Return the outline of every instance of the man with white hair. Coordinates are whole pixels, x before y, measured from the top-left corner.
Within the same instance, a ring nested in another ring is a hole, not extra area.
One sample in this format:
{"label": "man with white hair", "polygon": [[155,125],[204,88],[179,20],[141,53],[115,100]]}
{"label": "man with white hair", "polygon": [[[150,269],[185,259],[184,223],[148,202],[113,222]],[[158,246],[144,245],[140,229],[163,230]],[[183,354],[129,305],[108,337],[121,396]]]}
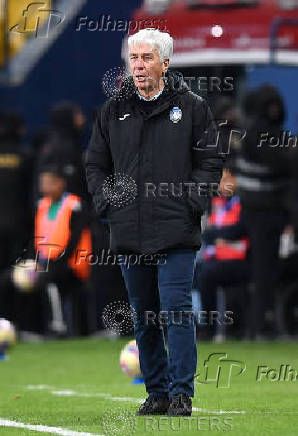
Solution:
{"label": "man with white hair", "polygon": [[[121,268],[127,289],[130,303],[136,313],[135,324],[136,341],[139,349],[140,365],[149,396],[138,411],[137,415],[166,414],[173,416],[191,416],[197,358],[191,291],[195,256],[201,244],[200,235],[200,218],[206,207],[206,197],[210,187],[220,181],[223,162],[216,145],[217,134],[216,125],[206,102],[189,90],[181,74],[168,71],[170,59],[173,52],[173,40],[169,34],[153,29],[144,29],[128,38],[130,76],[124,82],[117,96],[108,100],[99,111],[86,157],[86,172],[89,187],[98,215],[108,219],[111,233],[110,248],[114,254],[135,256],[133,264],[122,264]],[[167,325],[168,354],[165,345],[162,324]]]}

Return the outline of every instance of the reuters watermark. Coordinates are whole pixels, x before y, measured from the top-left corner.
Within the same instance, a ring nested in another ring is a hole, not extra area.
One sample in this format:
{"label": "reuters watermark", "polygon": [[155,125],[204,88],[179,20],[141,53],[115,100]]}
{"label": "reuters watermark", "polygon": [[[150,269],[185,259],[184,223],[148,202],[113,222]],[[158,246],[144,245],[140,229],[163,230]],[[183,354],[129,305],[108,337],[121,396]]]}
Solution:
{"label": "reuters watermark", "polygon": [[215,324],[220,325],[230,325],[234,324],[233,311],[227,311],[221,312],[216,310],[212,311],[177,310],[161,311],[157,313],[151,311],[137,312],[135,308],[125,301],[120,300],[109,303],[104,309],[102,313],[103,322],[105,327],[118,333],[122,334],[131,332],[136,324],[147,326],[162,327],[171,325],[172,326],[187,326],[185,325],[195,326],[196,323],[199,326],[211,326]]}
{"label": "reuters watermark", "polygon": [[161,432],[170,431],[177,432],[177,431],[185,433],[189,431],[221,431],[233,431],[233,417],[202,416],[178,417],[162,416],[158,417],[146,416],[143,423],[143,428],[144,432]]}
{"label": "reuters watermark", "polygon": [[[223,77],[215,76],[180,76],[180,80],[175,77],[170,76],[165,76],[158,79],[153,79],[152,77],[148,77],[148,81],[150,81],[151,86],[160,91],[163,89],[165,84],[168,86],[173,87],[178,91],[183,90],[186,84],[190,88],[200,92],[220,92],[218,93],[227,92],[231,92],[235,90],[234,83],[234,77],[230,76]],[[127,77],[131,77],[128,72],[126,74]]]}
{"label": "reuters watermark", "polygon": [[[223,77],[215,76],[173,76],[169,74],[157,79],[150,77],[146,79],[149,85],[157,90],[161,91],[165,85],[168,87],[174,87],[176,91],[184,90],[186,85],[191,90],[201,93],[210,92],[225,93],[234,91],[234,77],[230,76]],[[134,78],[130,71],[125,67],[117,67],[119,66],[108,69],[103,75],[101,80],[104,93],[109,98],[113,98],[118,100],[129,99],[136,93],[136,87],[134,83]],[[87,27],[84,20],[79,26],[77,30]],[[221,120],[225,125],[225,120]],[[96,25],[93,30],[96,31]],[[129,59],[126,60],[129,64]]]}
{"label": "reuters watermark", "polygon": [[157,313],[153,311],[145,311],[143,321],[145,325],[194,325],[194,324],[207,326],[220,325],[218,326],[226,325],[230,325],[234,324],[233,313],[232,311],[227,311],[221,312],[217,310],[206,311],[180,310],[164,310]]}
{"label": "reuters watermark", "polygon": [[106,436],[123,436],[132,435],[136,433],[137,427],[137,420],[135,415],[130,411],[124,410],[120,408],[110,409],[102,416],[101,422],[101,426],[103,431]]}
{"label": "reuters watermark", "polygon": [[[215,197],[222,196],[219,187],[219,183],[189,182],[181,182],[177,183],[171,182],[161,182],[157,184],[150,182],[146,182],[145,185],[145,194],[144,194],[146,198],[152,197],[167,198],[171,197],[176,198],[182,197],[187,198],[192,198],[194,194],[199,197]],[[232,196],[234,192],[234,187],[233,183],[225,183],[224,186],[226,192]],[[224,196],[229,196],[228,194]]]}
{"label": "reuters watermark", "polygon": [[105,328],[110,330],[119,335],[124,335],[128,334],[132,332],[134,328],[134,323],[136,319],[137,314],[133,307],[127,302],[119,300],[109,303],[104,309],[101,316],[103,324]]}
{"label": "reuters watermark", "polygon": [[[150,181],[146,182],[140,187],[132,177],[123,174],[118,179],[114,176],[110,176],[106,178],[103,184],[102,189],[103,196],[107,203],[115,209],[119,209],[123,207],[127,206],[135,201],[139,195],[140,190],[145,198],[175,198],[188,199],[196,197],[203,197],[207,198],[216,197],[222,197],[224,192],[225,197],[233,196],[235,188],[234,183],[230,182],[223,182],[220,184],[216,182],[198,182],[192,181],[170,182],[163,182],[155,183]],[[107,213],[113,212],[113,208]]]}
{"label": "reuters watermark", "polygon": [[208,431],[215,432],[223,432],[232,431],[234,427],[233,417],[227,416],[226,417],[209,415],[205,416],[181,416],[177,417],[163,416],[150,416],[138,417],[131,411],[124,410],[120,408],[115,408],[117,409],[107,411],[103,416],[101,422],[102,428],[107,436],[127,436],[128,434],[132,435],[138,432],[154,434],[158,434],[160,432],[166,432],[176,434],[186,434],[189,432],[204,432]]}
{"label": "reuters watermark", "polygon": [[197,90],[201,92],[230,92],[234,91],[234,77],[228,76],[224,77],[212,76],[184,76],[184,80],[191,90],[194,85]]}

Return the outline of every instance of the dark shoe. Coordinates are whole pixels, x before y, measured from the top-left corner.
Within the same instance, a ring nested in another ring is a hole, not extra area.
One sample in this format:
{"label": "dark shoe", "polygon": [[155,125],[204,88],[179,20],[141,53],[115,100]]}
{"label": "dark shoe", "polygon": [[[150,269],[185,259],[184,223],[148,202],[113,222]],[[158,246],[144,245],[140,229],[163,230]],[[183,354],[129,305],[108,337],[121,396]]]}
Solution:
{"label": "dark shoe", "polygon": [[191,416],[192,412],[192,402],[191,398],[186,394],[184,393],[174,394],[170,401],[170,406],[169,406],[167,415],[170,416]]}
{"label": "dark shoe", "polygon": [[137,412],[136,411],[136,415],[162,415],[166,414],[170,403],[169,398],[166,396],[160,397],[156,397],[149,395],[149,396],[141,406]]}

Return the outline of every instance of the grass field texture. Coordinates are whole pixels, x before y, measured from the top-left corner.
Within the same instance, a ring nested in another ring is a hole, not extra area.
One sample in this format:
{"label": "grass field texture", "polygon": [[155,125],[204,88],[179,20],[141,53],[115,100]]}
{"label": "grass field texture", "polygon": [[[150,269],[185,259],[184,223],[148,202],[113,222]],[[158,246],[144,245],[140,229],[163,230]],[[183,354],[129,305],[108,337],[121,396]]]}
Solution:
{"label": "grass field texture", "polygon": [[[129,338],[114,341],[99,339],[87,339],[68,341],[57,341],[34,344],[21,343],[9,352],[9,359],[0,363],[0,436],[26,436],[42,434],[58,434],[68,436],[97,435],[136,435],[140,436],[153,435],[170,436],[181,435],[216,435],[225,434],[241,436],[298,435],[298,382],[285,371],[298,370],[298,346],[294,343],[270,343],[228,342],[221,344],[203,343],[198,346],[199,363],[195,386],[195,396],[193,400],[193,414],[191,418],[149,417],[136,417],[135,412],[146,395],[144,384],[135,385],[120,370],[119,355],[122,348]],[[219,355],[209,358],[214,353],[223,353],[220,370],[218,364]],[[208,374],[204,362],[209,359]],[[261,380],[257,381],[258,373]]]}

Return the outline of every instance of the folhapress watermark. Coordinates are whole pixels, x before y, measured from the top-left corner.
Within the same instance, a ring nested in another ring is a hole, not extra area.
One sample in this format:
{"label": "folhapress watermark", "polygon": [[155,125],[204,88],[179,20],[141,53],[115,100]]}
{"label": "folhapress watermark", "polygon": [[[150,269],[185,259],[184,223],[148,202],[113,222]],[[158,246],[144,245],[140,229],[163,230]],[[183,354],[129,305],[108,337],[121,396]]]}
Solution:
{"label": "folhapress watermark", "polygon": [[167,31],[166,19],[161,18],[133,20],[129,20],[121,18],[116,18],[106,14],[102,14],[98,17],[78,16],[76,22],[75,31],[78,32],[82,31],[95,32],[122,32],[130,34],[141,30],[147,28],[153,28],[157,29],[161,31]]}
{"label": "folhapress watermark", "polygon": [[263,148],[266,146],[272,148],[283,148],[281,147],[288,148],[290,147],[295,148],[297,145],[297,135],[293,135],[291,131],[285,130],[286,131],[281,131],[279,135],[273,135],[268,132],[263,132],[259,134],[259,141],[257,145],[258,148]]}
{"label": "folhapress watermark", "polygon": [[[139,265],[152,266],[161,266],[166,264],[167,260],[167,253],[147,254],[113,254],[110,249],[103,249],[96,252],[91,252],[83,248],[78,248],[73,253],[74,265],[80,265],[84,263],[90,266],[124,266],[128,269],[131,267]],[[62,245],[56,244],[39,242],[35,253],[35,257],[32,261],[32,268],[35,264],[34,271],[41,273],[45,273],[49,272],[50,260],[54,257],[57,261],[63,258],[66,250]],[[25,267],[25,262],[28,249],[24,249],[22,255],[15,260],[15,267],[20,268]],[[42,257],[42,252],[45,248],[49,251],[46,258]]]}
{"label": "folhapress watermark", "polygon": [[272,382],[290,382],[288,381],[296,382],[298,378],[298,373],[291,365],[287,364],[281,364],[279,368],[271,368],[267,365],[262,365],[258,366],[257,370],[256,379],[257,382],[265,381],[266,380]]}
{"label": "folhapress watermark", "polygon": [[229,156],[231,148],[233,144],[240,144],[246,137],[247,133],[244,129],[240,129],[232,127],[229,128],[229,138],[223,142],[221,139],[222,137],[222,129],[224,126],[228,126],[228,120],[215,120],[211,118],[208,125],[204,131],[201,138],[197,140],[193,148],[194,151],[203,152],[212,150],[217,151],[218,154],[224,156]]}
{"label": "folhapress watermark", "polygon": [[238,377],[244,373],[246,369],[246,365],[243,361],[237,360],[228,359],[228,353],[211,353],[208,357],[204,362],[202,371],[196,374],[195,378],[197,383],[202,384],[215,383],[217,388],[229,388],[231,384],[232,377]]}
{"label": "folhapress watermark", "polygon": [[63,22],[65,18],[65,14],[61,11],[52,9],[48,9],[47,3],[43,2],[31,2],[23,12],[19,22],[11,27],[9,30],[14,33],[34,35],[37,38],[47,38],[52,30]]}
{"label": "folhapress watermark", "polygon": [[159,254],[131,254],[125,255],[117,254],[112,254],[110,249],[103,249],[98,252],[99,253],[89,252],[83,249],[77,249],[75,257],[75,264],[79,265],[83,263],[86,263],[91,266],[99,265],[100,266],[113,266],[117,265],[120,266],[124,266],[128,269],[133,266],[139,265],[152,266],[165,265],[167,258],[167,254],[157,253]]}

